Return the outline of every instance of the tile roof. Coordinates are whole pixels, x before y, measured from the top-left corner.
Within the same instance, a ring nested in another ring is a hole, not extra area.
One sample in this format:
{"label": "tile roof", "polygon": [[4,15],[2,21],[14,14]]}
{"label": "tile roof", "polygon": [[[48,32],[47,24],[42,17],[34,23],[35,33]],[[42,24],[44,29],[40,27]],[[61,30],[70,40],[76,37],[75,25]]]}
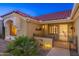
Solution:
{"label": "tile roof", "polygon": [[64,19],[65,19],[71,15],[71,11],[73,10],[67,10],[63,11],[54,13],[46,14],[41,16],[35,17],[35,19],[43,21],[53,20]]}
{"label": "tile roof", "polygon": [[65,19],[71,15],[71,11],[73,10],[68,10],[60,12],[59,12],[47,14],[41,16],[33,17],[30,16],[20,11],[13,11],[4,15],[0,16],[3,17],[10,14],[15,13],[16,13],[24,17],[29,17],[36,20],[41,21],[56,20],[61,19]]}
{"label": "tile roof", "polygon": [[27,17],[34,18],[30,16],[29,15],[17,10],[15,11],[13,11],[1,16],[2,17],[9,15],[13,13],[16,13],[22,16]]}

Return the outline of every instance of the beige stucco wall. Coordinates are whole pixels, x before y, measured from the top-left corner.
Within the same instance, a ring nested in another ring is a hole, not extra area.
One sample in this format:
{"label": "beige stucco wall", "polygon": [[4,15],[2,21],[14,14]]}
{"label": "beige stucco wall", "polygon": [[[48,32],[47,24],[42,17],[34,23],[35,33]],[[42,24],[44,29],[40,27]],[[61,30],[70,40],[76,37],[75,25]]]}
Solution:
{"label": "beige stucco wall", "polygon": [[75,33],[74,33],[77,37],[78,39],[78,43],[77,41],[78,45],[78,54],[79,52],[79,18],[75,21],[74,25],[75,29]]}
{"label": "beige stucco wall", "polygon": [[[9,21],[10,20],[14,20],[16,23],[16,25],[15,25],[17,29],[17,35],[15,36],[20,36],[21,29],[20,31],[21,27],[21,24],[20,26],[21,22],[22,19],[18,18],[20,17],[14,13],[13,14],[5,16],[4,19],[4,21],[7,20]],[[5,24],[5,37],[9,35],[9,31],[10,31],[7,24]],[[15,20],[14,18],[15,16]],[[7,22],[8,21],[6,21],[6,22]]]}
{"label": "beige stucco wall", "polygon": [[28,36],[27,34],[28,37],[33,37],[33,34],[39,34],[41,32],[36,31],[36,28],[40,26],[40,25],[35,23],[29,22],[28,21],[26,27],[27,25],[27,32]]}
{"label": "beige stucco wall", "polygon": [[74,35],[78,37],[77,38],[78,42],[77,40],[78,46],[77,44],[78,50],[78,54],[79,52],[79,7],[78,9],[72,20],[73,20],[74,24],[75,31]]}
{"label": "beige stucco wall", "polygon": [[[36,30],[35,30],[37,26],[38,28],[39,24],[37,21],[32,21],[34,20],[28,17],[24,17],[18,14],[14,13],[9,15],[8,15],[4,17],[4,20],[10,20],[12,18],[14,20],[15,20],[16,24],[15,27],[16,25],[17,31],[17,35],[15,36],[20,36],[24,35],[29,37],[33,37],[33,34],[36,33]],[[9,30],[7,26],[7,25],[6,23],[5,30],[5,37],[9,35]],[[16,18],[14,19],[13,18],[14,16]]]}
{"label": "beige stucco wall", "polygon": [[[35,41],[37,41],[39,46],[44,49],[47,50],[47,49],[51,49],[53,46],[52,38],[39,37],[35,37],[33,38],[37,40]],[[42,45],[42,46],[41,47],[41,45]]]}
{"label": "beige stucco wall", "polygon": [[18,17],[18,22],[17,20],[18,24],[17,22],[18,26],[20,26],[19,30],[17,35],[21,35],[20,36],[24,35],[29,37],[33,37],[33,34],[37,32],[36,31],[35,29],[39,26],[39,23],[37,21],[33,21],[35,20],[28,17],[24,17],[20,15],[16,14],[16,17]]}

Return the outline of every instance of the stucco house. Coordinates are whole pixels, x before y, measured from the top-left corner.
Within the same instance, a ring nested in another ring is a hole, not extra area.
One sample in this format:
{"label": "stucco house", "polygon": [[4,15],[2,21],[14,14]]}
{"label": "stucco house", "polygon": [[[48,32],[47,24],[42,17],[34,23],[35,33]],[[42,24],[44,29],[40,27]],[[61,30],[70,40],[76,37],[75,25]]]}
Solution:
{"label": "stucco house", "polygon": [[[79,53],[79,4],[74,4],[74,6],[72,10],[68,10],[54,13],[48,14],[41,16],[36,17],[32,17],[26,14],[19,11],[13,11],[5,15],[1,16],[4,20],[5,34],[5,40],[15,40],[14,37],[19,36],[26,35],[24,36],[32,37],[38,40],[39,42],[40,40],[44,43],[41,44],[45,46],[42,48],[49,47],[47,48],[52,48],[53,46],[53,42],[54,41],[56,41],[55,43],[57,43],[59,45],[57,42],[57,41],[62,41],[61,42],[62,44],[61,45],[66,46],[64,47],[68,48],[68,41],[70,40],[75,41],[71,44],[72,48],[73,48],[77,49]],[[53,39],[53,41],[52,42],[52,37]]]}

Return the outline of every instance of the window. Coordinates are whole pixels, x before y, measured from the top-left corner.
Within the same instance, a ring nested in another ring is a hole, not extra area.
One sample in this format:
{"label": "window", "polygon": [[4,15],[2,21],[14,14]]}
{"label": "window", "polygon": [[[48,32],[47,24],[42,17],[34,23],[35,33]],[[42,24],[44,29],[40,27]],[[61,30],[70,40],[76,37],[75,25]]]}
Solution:
{"label": "window", "polygon": [[54,25],[49,25],[49,33],[52,34],[57,34],[58,32],[58,26]]}

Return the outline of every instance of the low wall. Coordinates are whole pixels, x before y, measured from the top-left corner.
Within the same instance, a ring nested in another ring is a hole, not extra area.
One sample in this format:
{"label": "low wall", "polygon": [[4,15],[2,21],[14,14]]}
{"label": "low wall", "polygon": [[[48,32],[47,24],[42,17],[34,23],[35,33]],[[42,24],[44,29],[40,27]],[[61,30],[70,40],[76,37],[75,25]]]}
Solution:
{"label": "low wall", "polygon": [[48,50],[46,49],[51,49],[53,46],[52,40],[54,40],[52,38],[42,37],[35,37],[33,38],[37,40],[35,41],[37,41],[39,46],[43,49]]}

